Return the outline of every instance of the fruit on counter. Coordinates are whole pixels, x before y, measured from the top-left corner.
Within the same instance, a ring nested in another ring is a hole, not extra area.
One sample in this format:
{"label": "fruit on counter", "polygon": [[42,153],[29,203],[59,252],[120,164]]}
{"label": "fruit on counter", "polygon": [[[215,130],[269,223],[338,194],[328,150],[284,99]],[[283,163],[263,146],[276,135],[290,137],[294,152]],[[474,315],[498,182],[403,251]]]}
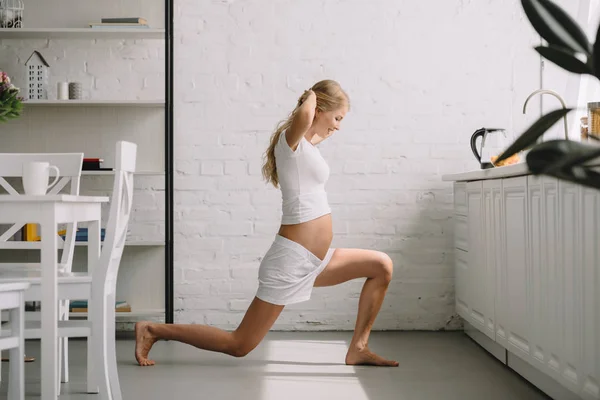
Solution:
{"label": "fruit on counter", "polygon": [[495,161],[500,156],[491,156],[491,161],[494,166],[497,167],[510,165],[518,163],[520,160],[520,156],[517,154],[515,154],[510,157],[496,164]]}

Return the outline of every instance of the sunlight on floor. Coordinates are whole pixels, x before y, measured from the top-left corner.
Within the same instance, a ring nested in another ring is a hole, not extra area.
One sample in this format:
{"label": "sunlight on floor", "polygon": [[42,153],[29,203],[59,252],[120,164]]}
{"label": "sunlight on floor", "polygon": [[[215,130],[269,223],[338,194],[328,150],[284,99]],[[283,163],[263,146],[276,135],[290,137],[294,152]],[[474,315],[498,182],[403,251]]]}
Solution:
{"label": "sunlight on floor", "polygon": [[356,373],[356,368],[344,364],[344,360],[347,349],[347,343],[342,340],[273,340],[265,343],[264,349],[266,364],[263,368],[262,394],[261,398],[268,399],[280,399],[284,392],[289,399],[311,398],[311,394],[306,391],[307,383],[319,385],[320,395],[327,392],[336,393],[330,398],[343,398],[360,400],[369,399]]}

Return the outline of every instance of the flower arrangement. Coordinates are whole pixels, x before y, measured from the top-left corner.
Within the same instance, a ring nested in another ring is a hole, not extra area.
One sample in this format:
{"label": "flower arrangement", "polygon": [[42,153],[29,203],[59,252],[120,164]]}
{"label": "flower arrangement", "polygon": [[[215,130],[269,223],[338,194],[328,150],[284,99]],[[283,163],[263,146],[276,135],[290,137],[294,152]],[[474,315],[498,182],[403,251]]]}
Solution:
{"label": "flower arrangement", "polygon": [[12,84],[8,75],[4,72],[0,70],[0,122],[2,122],[19,117],[21,114],[23,98],[19,96],[20,90]]}

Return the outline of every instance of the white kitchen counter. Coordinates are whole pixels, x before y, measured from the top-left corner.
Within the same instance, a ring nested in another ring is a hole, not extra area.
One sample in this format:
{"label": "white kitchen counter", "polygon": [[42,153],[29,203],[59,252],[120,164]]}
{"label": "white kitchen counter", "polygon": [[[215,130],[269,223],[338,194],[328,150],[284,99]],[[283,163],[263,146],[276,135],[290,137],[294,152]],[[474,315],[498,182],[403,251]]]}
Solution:
{"label": "white kitchen counter", "polygon": [[[525,161],[517,164],[483,170],[474,170],[461,173],[442,175],[442,181],[451,181],[455,182],[464,181],[473,181],[484,180],[513,177],[526,175],[530,175],[531,173]],[[585,164],[588,166],[593,166],[595,171],[596,170],[600,172],[600,168],[595,168],[596,166],[600,166],[600,159],[597,158]]]}
{"label": "white kitchen counter", "polygon": [[[455,298],[456,310],[465,322],[465,332],[489,352],[554,399],[600,400],[600,275],[597,270],[600,265],[600,191],[546,175],[533,176],[523,163],[504,167],[445,175],[444,181],[454,181],[454,224]],[[594,168],[600,165],[597,158],[588,164]]]}
{"label": "white kitchen counter", "polygon": [[481,169],[460,173],[444,175],[442,177],[442,181],[471,181],[493,179],[528,175],[532,172],[530,172],[526,163],[522,162],[517,164],[482,170]]}

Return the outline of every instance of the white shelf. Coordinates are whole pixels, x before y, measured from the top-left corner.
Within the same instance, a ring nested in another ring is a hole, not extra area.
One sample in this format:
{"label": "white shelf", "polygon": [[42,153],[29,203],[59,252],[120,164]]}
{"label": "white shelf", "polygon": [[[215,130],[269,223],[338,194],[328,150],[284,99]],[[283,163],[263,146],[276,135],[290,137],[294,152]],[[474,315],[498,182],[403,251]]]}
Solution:
{"label": "white shelf", "polygon": [[[121,318],[144,317],[162,317],[165,313],[165,309],[142,309],[129,312],[116,312],[116,319]],[[87,312],[69,312],[70,318],[85,317],[87,318]]]}
{"label": "white shelf", "polygon": [[[95,171],[83,170],[81,175],[95,176],[114,175],[114,171],[103,170],[99,171]],[[135,175],[146,176],[160,176],[165,175],[165,171],[138,171],[140,172],[135,172]]]}
{"label": "white shelf", "polygon": [[[151,317],[163,317],[165,313],[165,309],[141,309],[130,312],[115,312],[117,318],[127,318],[144,317],[142,318]],[[31,320],[35,321],[39,320],[41,315],[39,311],[26,311],[26,320],[32,321]],[[88,314],[87,312],[69,312],[70,318],[87,318]],[[0,318],[3,321],[8,321],[8,310],[2,310]]]}
{"label": "white shelf", "polygon": [[[165,246],[165,242],[163,241],[126,241],[125,246],[139,247],[146,246],[150,247],[155,246]],[[83,242],[79,241],[81,242],[75,242],[76,247],[77,246],[83,246],[87,247],[88,243],[87,242]]]}
{"label": "white shelf", "polygon": [[81,107],[85,106],[92,107],[164,107],[165,103],[163,100],[24,100],[23,103],[24,108],[29,106],[36,107],[44,106],[63,107]]}
{"label": "white shelf", "polygon": [[0,28],[0,39],[20,39],[43,38],[55,39],[58,38],[83,39],[165,39],[165,29],[139,28],[140,29],[128,28],[104,28],[100,29],[84,28],[22,28],[18,29],[12,28]]}
{"label": "white shelf", "polygon": [[[0,242],[0,250],[37,250],[41,249],[41,242],[37,241],[33,242],[23,241],[10,241],[8,242]],[[128,241],[124,244],[127,246],[138,247],[148,246],[146,247],[159,246],[165,246],[165,241],[141,241],[136,240],[134,241]],[[87,247],[88,242],[75,242],[75,247]],[[62,246],[59,242],[59,248],[62,248]]]}

